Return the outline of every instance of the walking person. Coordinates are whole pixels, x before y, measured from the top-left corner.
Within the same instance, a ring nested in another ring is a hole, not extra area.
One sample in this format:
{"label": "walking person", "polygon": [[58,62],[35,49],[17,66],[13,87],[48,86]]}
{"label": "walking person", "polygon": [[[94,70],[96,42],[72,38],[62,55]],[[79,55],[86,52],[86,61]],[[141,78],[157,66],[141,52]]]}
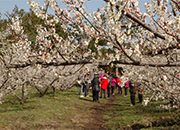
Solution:
{"label": "walking person", "polygon": [[78,76],[77,82],[78,86],[78,96],[80,97],[84,97],[83,93],[84,87],[84,79],[83,81],[84,78],[82,70],[81,70]]}
{"label": "walking person", "polygon": [[139,103],[142,103],[143,102],[143,98],[144,88],[142,85],[139,85],[138,88],[138,95]]}
{"label": "walking person", "polygon": [[100,80],[102,80],[104,76],[104,72],[105,73],[103,69],[100,69],[100,77],[99,75]]}
{"label": "walking person", "polygon": [[121,94],[122,96],[122,92],[121,81],[117,76],[116,78],[116,82],[118,89],[118,94]]}
{"label": "walking person", "polygon": [[111,80],[111,94],[114,95],[115,95],[114,88],[115,90],[116,84],[116,76],[114,74]]}
{"label": "walking person", "polygon": [[84,77],[85,82],[84,83],[85,86],[83,87],[85,87],[84,92],[86,98],[88,95],[88,93],[90,86],[91,81],[90,83],[91,73],[89,72],[85,74]]}
{"label": "walking person", "polygon": [[86,97],[90,96],[88,94],[90,86],[90,80],[88,79],[86,79],[85,84],[86,82],[85,93],[85,97]]}
{"label": "walking person", "polygon": [[98,102],[99,104],[99,98],[100,86],[100,82],[98,78],[98,76],[96,73],[95,76],[92,81],[92,88],[93,98],[93,102]]}
{"label": "walking person", "polygon": [[78,96],[80,97],[84,97],[83,94],[83,84],[79,76],[77,81],[78,89]]}
{"label": "walking person", "polygon": [[111,78],[109,74],[108,73],[107,78],[109,83],[107,87],[107,98],[110,99],[110,95],[111,83]]}
{"label": "walking person", "polygon": [[130,91],[129,89],[130,94],[131,106],[134,106],[135,104],[135,98],[137,86],[137,83],[134,81],[132,85],[132,81],[129,81],[129,85]]}
{"label": "walking person", "polygon": [[101,95],[100,97],[101,99],[104,93],[104,97],[106,100],[106,91],[109,83],[107,79],[107,77],[108,76],[104,75],[102,80],[101,81]]}
{"label": "walking person", "polygon": [[127,93],[129,86],[129,79],[125,84],[124,86],[125,96],[126,97],[127,97]]}

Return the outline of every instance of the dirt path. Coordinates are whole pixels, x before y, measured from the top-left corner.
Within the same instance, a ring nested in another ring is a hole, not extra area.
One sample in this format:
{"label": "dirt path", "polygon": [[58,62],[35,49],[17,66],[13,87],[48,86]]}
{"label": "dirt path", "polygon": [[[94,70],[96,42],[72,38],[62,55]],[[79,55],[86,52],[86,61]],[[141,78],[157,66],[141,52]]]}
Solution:
{"label": "dirt path", "polygon": [[113,104],[115,97],[113,96],[105,103],[97,103],[97,105],[94,105],[91,109],[91,111],[92,109],[91,114],[89,118],[89,122],[84,123],[83,126],[84,124],[84,129],[87,130],[103,130],[107,129],[106,126],[106,121],[107,120],[103,119],[103,113],[107,112],[108,110],[109,112],[110,106]]}

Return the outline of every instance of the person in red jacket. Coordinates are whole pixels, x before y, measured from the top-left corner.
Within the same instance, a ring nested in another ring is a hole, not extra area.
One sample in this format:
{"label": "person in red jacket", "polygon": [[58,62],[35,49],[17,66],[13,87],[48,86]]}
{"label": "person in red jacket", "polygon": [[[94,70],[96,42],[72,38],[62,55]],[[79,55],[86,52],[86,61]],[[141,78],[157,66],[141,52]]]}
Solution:
{"label": "person in red jacket", "polygon": [[101,81],[101,94],[100,98],[102,98],[103,93],[104,94],[104,98],[106,98],[106,93],[107,87],[109,84],[109,82],[106,75],[104,75],[103,79]]}

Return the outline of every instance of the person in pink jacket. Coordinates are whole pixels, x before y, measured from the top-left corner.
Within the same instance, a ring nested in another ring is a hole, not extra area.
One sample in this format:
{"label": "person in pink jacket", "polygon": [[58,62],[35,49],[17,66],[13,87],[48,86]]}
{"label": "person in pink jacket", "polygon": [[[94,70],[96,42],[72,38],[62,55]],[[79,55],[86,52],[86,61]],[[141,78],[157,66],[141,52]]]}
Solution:
{"label": "person in pink jacket", "polygon": [[111,94],[114,95],[115,95],[114,90],[116,86],[116,76],[114,75],[111,80]]}
{"label": "person in pink jacket", "polygon": [[103,93],[104,94],[104,98],[106,98],[106,91],[109,84],[109,82],[106,75],[104,75],[103,79],[101,81],[101,94],[100,98],[102,98]]}
{"label": "person in pink jacket", "polygon": [[125,98],[127,95],[127,91],[129,87],[129,79],[125,84],[124,88],[125,94]]}

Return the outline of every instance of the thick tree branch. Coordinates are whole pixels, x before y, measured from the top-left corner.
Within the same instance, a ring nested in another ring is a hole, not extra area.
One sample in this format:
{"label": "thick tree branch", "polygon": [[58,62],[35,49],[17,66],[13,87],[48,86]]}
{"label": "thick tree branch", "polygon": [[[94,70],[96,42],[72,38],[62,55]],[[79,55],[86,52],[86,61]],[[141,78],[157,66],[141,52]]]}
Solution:
{"label": "thick tree branch", "polygon": [[165,40],[165,36],[164,36],[161,34],[157,32],[155,32],[157,31],[153,29],[149,26],[144,23],[140,20],[134,16],[129,12],[126,11],[125,15],[129,18],[131,19],[142,26],[143,27],[151,32],[156,36],[160,38]]}
{"label": "thick tree branch", "polygon": [[[5,67],[10,68],[23,68],[37,64],[39,64],[45,66],[62,66],[67,65],[65,66],[72,65],[76,65],[87,64],[91,64],[94,62],[88,61],[72,62],[58,62],[54,63],[54,62],[49,63],[37,61],[38,62],[32,63],[16,64],[10,64]],[[114,61],[110,63],[119,64],[133,65],[138,66],[143,66],[158,67],[175,67],[180,66],[180,62],[175,62],[171,63],[163,62],[158,63],[156,62],[157,63],[151,62],[140,62],[128,61],[124,60],[120,60],[118,61]],[[99,65],[102,66],[110,66],[108,65]],[[107,61],[101,61],[104,63]]]}
{"label": "thick tree branch", "polygon": [[[110,63],[111,65],[111,63],[116,64],[121,64],[130,65],[139,66],[143,66],[158,67],[176,67],[180,66],[180,62],[166,63],[168,62],[161,63],[159,63],[155,62],[157,63],[149,62],[138,62],[140,63],[130,61],[120,60],[118,61],[114,61]],[[99,65],[99,67],[105,67],[110,65]]]}
{"label": "thick tree branch", "polygon": [[73,62],[54,62],[46,63],[48,62],[37,61],[34,63],[24,62],[26,63],[20,64],[7,64],[6,67],[9,68],[23,68],[37,64],[43,65],[46,66],[60,66],[69,65],[84,64],[88,64],[93,62],[87,61],[83,60],[85,61],[75,62],[71,61]]}
{"label": "thick tree branch", "polygon": [[[129,12],[127,11],[123,11],[127,13],[124,13],[125,15],[126,16],[132,20],[140,25],[144,28],[151,32],[157,37],[161,38],[161,39],[165,40],[165,36],[158,32],[155,31],[157,30],[155,30],[146,24],[144,23],[139,19]],[[176,38],[179,43],[180,43],[180,40],[177,36]],[[109,2],[109,0],[104,0],[105,2]],[[119,8],[118,4],[116,7]]]}
{"label": "thick tree branch", "polygon": [[158,67],[175,67],[180,66],[180,62],[166,63],[168,62],[160,63],[156,63],[158,62],[154,63],[142,62],[137,63],[125,61],[123,61],[119,60],[121,61],[115,61],[112,63],[120,64],[124,64],[128,65],[129,63],[129,65],[142,66]]}
{"label": "thick tree branch", "polygon": [[178,5],[178,4],[175,0],[171,0],[176,6],[178,10],[179,12],[180,10],[180,5]]}

